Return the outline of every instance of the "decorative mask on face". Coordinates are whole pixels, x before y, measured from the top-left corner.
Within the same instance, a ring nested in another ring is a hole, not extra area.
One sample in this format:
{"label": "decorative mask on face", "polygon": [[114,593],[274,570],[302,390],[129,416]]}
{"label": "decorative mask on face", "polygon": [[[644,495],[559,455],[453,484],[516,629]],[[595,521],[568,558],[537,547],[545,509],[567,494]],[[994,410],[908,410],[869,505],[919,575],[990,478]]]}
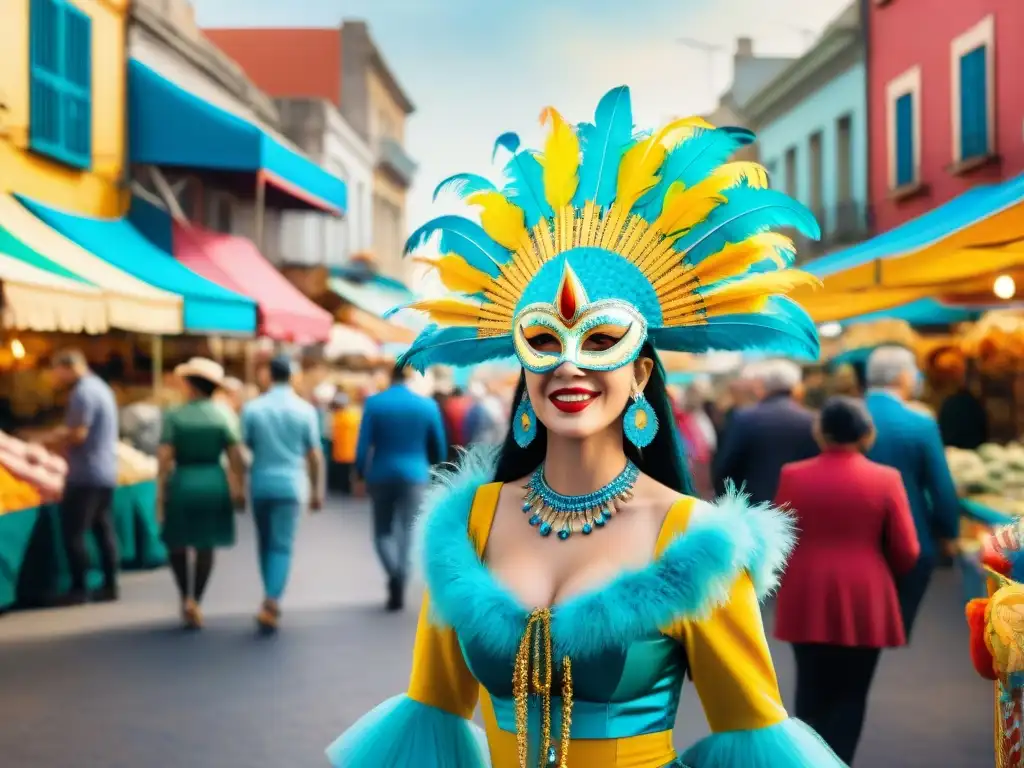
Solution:
{"label": "decorative mask on face", "polygon": [[617,369],[636,360],[647,338],[647,325],[643,315],[633,306],[624,300],[608,299],[591,302],[573,269],[566,262],[553,303],[531,303],[519,311],[513,321],[513,335],[516,354],[525,369],[538,374],[551,372],[567,361],[584,370],[605,371]]}

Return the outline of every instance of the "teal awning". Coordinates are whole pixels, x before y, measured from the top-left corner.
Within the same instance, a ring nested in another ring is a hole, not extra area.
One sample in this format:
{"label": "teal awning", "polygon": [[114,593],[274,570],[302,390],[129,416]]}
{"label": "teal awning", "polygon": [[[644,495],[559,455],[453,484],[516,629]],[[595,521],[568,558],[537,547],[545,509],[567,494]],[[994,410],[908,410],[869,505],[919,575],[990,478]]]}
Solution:
{"label": "teal awning", "polygon": [[939,326],[971,321],[978,319],[986,308],[956,306],[945,304],[934,298],[924,298],[899,306],[866,314],[843,321],[843,326],[887,320],[902,320],[913,326]]}
{"label": "teal awning", "polygon": [[360,309],[381,318],[391,310],[413,300],[413,294],[399,284],[383,278],[375,277],[359,281],[335,276],[329,278],[328,284],[331,291],[347,302]]}
{"label": "teal awning", "polygon": [[34,214],[51,227],[97,256],[150,285],[184,297],[184,327],[187,332],[199,333],[255,335],[257,322],[257,306],[251,299],[228,290],[196,274],[145,237],[126,219],[101,219],[82,216],[55,209],[18,195],[19,200]]}
{"label": "teal awning", "polygon": [[256,176],[268,183],[268,202],[279,208],[313,207],[341,214],[346,210],[346,188],[345,183],[278,137],[259,126],[206,101],[169,80],[134,58],[128,65],[128,110],[129,156],[133,163],[218,172],[229,182],[254,188]]}

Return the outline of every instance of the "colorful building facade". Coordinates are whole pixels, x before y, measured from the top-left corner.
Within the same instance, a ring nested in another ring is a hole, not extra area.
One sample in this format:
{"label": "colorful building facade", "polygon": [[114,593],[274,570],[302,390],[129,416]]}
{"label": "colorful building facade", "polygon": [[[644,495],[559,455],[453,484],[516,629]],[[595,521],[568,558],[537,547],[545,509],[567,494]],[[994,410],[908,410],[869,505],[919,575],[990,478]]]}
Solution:
{"label": "colorful building facade", "polygon": [[746,112],[759,141],[761,161],[769,171],[772,185],[798,199],[814,211],[822,227],[822,240],[800,250],[803,257],[863,239],[865,233],[867,194],[867,155],[866,80],[862,31],[858,4],[854,2],[833,21],[806,54],[791,64],[748,103]]}
{"label": "colorful building facade", "polygon": [[1020,85],[1024,66],[1024,3],[1001,0],[886,0],[865,0],[866,16],[870,148],[869,169],[870,199],[874,228],[881,232],[921,215],[977,185],[1007,179],[1024,171],[1024,88]]}
{"label": "colorful building facade", "polygon": [[4,65],[0,70],[0,192],[17,192],[66,210],[100,216],[117,216],[123,211],[125,171],[126,31],[129,0],[0,0],[0,49],[4,55]]}

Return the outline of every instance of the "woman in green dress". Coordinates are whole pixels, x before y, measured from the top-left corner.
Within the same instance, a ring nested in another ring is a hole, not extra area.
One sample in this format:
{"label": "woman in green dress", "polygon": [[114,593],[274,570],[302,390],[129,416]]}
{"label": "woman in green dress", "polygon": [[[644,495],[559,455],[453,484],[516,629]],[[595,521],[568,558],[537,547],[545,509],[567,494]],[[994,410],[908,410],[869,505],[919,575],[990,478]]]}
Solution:
{"label": "woman in green dress", "polygon": [[[189,402],[165,414],[160,449],[160,480],[163,491],[163,539],[169,550],[170,564],[181,598],[182,619],[187,628],[197,629],[202,626],[200,603],[213,568],[215,548],[232,546],[235,541],[235,510],[245,508],[242,494],[244,466],[241,450],[238,422],[211,398],[225,379],[223,368],[212,360],[195,357],[174,371],[185,383]],[[226,452],[228,459],[226,470],[222,459]]]}

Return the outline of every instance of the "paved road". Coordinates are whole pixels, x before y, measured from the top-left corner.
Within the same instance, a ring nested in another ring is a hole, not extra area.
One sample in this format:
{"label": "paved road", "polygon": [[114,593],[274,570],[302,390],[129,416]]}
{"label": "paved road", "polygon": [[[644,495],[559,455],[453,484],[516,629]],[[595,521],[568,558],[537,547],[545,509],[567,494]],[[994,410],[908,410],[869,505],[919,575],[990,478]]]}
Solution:
{"label": "paved road", "polygon": [[[14,614],[0,618],[0,764],[6,768],[324,768],[323,749],[336,734],[374,704],[405,687],[416,616],[382,612],[383,584],[369,544],[369,520],[364,507],[350,504],[304,520],[283,633],[273,639],[256,639],[250,617],[259,599],[250,526],[244,523],[238,548],[221,556],[207,600],[208,628],[200,634],[184,634],[176,629],[175,598],[170,576],[164,571],[127,576],[120,604]],[[870,717],[857,763],[858,768],[981,768],[992,764],[990,743],[991,695],[969,667],[958,587],[952,573],[942,573],[933,586],[917,628],[914,648],[885,655],[872,696]],[[685,691],[677,732],[681,746],[707,732],[693,689]],[[785,646],[774,649],[785,696],[791,695],[793,682],[791,655]]]}

